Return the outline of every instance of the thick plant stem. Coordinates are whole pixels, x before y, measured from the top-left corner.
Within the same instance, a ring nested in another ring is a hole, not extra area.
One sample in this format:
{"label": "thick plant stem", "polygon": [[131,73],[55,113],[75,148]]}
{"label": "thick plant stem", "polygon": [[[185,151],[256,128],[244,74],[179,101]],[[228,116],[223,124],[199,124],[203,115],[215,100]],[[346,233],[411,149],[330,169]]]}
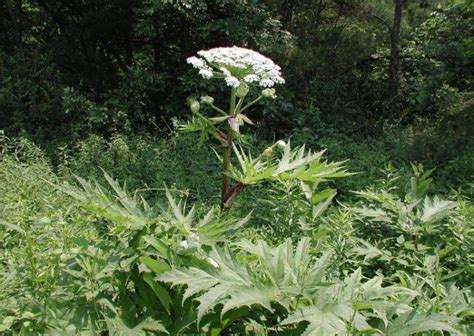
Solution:
{"label": "thick plant stem", "polygon": [[[232,150],[233,138],[233,131],[229,124],[227,126],[227,144],[224,149],[223,160],[222,173],[221,196],[221,211],[224,210],[225,204],[225,198],[227,193],[229,189],[229,180],[228,173],[230,166],[230,162]],[[231,92],[231,97],[229,110],[229,114],[231,117],[235,117],[236,97],[236,89],[233,88]]]}
{"label": "thick plant stem", "polygon": [[227,136],[227,145],[224,149],[223,160],[222,173],[221,196],[221,210],[223,210],[225,201],[225,195],[226,195],[229,188],[229,176],[228,178],[227,173],[229,170],[230,162],[232,146],[232,135],[231,132],[233,131],[228,129]]}

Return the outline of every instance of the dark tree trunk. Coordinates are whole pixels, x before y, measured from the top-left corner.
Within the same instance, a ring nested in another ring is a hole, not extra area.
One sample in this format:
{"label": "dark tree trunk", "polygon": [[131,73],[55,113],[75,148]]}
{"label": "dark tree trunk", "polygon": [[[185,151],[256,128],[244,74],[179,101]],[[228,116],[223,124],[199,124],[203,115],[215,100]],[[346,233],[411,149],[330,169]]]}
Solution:
{"label": "dark tree trunk", "polygon": [[282,5],[282,18],[281,22],[284,29],[288,29],[289,26],[293,19],[294,9],[295,11],[296,1],[294,0],[285,0]]}
{"label": "dark tree trunk", "polygon": [[389,72],[388,95],[389,99],[390,107],[392,114],[398,114],[400,106],[399,101],[399,79],[400,57],[400,29],[403,10],[403,4],[404,0],[394,0],[395,8],[392,26],[390,30],[390,67]]}
{"label": "dark tree trunk", "polygon": [[22,0],[6,0],[6,4],[11,18],[12,24],[12,28],[15,41],[17,47],[21,47],[22,42],[23,38],[22,23],[22,9],[21,11],[22,4]]}
{"label": "dark tree trunk", "polygon": [[154,14],[153,15],[152,20],[154,31],[154,36],[152,39],[152,43],[154,63],[154,70],[159,72],[162,60],[163,59],[161,59],[163,55],[162,55],[161,26],[162,19],[161,17],[160,10],[156,10]]}

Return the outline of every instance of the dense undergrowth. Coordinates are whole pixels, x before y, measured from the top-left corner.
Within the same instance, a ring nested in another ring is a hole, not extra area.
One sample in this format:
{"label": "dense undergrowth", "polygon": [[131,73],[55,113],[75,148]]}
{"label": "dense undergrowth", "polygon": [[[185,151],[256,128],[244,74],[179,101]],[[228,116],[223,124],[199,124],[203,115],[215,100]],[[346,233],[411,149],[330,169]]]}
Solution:
{"label": "dense undergrowth", "polygon": [[[180,135],[169,140],[115,137],[110,143],[95,136],[83,143],[75,153],[65,153],[64,163],[53,167],[42,151],[26,140],[4,140],[0,168],[1,251],[0,326],[7,334],[79,333],[140,334],[302,334],[327,335],[344,333],[397,335],[422,334],[468,334],[472,323],[472,294],[473,222],[472,185],[466,184],[462,192],[437,186],[429,171],[416,166],[400,170],[389,166],[383,171],[344,177],[349,186],[367,185],[355,193],[341,182],[322,181],[317,191],[300,192],[296,185],[275,184],[271,191],[265,187],[245,190],[230,213],[222,214],[212,204],[217,204],[214,157],[196,145],[189,137]],[[75,178],[73,174],[96,180],[101,184]],[[331,192],[338,187],[338,195],[329,197],[320,191]],[[436,197],[431,190],[442,191]]]}

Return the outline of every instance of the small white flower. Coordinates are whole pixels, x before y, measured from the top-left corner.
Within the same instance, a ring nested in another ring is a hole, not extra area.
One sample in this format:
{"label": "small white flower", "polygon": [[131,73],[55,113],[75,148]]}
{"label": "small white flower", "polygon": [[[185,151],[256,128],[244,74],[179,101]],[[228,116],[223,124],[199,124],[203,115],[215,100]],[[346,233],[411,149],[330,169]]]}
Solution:
{"label": "small white flower", "polygon": [[227,86],[229,86],[235,88],[239,87],[240,86],[240,82],[236,77],[230,76],[228,77],[225,78],[225,79]]}
{"label": "small white flower", "polygon": [[262,79],[259,83],[260,86],[263,87],[272,87],[273,85],[273,81],[272,81],[268,79]]}
{"label": "small white flower", "polygon": [[207,69],[201,69],[199,72],[199,73],[203,78],[208,79],[212,78],[213,76],[213,72],[211,70]]}
{"label": "small white flower", "polygon": [[213,76],[212,68],[208,65],[206,64],[205,60],[202,59],[197,57],[190,57],[188,58],[187,59],[187,63],[191,64],[193,67],[199,69],[199,73],[203,78],[208,79],[212,78]]}
{"label": "small white flower", "polygon": [[197,68],[201,68],[206,66],[206,63],[201,59],[197,57],[194,56],[192,57],[187,58],[187,63],[192,65],[193,67]]}
{"label": "small white flower", "polygon": [[221,70],[225,77],[229,77],[232,76],[231,72],[224,67],[220,67],[219,69]]}
{"label": "small white flower", "polygon": [[247,83],[251,83],[254,82],[259,81],[259,77],[257,75],[251,74],[246,76],[242,79]]}

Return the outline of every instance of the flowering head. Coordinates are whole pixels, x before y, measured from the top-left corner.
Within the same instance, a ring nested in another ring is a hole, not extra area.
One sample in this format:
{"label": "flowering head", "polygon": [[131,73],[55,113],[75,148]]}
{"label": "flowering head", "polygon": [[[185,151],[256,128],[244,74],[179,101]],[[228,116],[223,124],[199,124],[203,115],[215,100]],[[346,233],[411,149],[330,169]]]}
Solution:
{"label": "flowering head", "polygon": [[282,84],[285,82],[281,74],[281,68],[270,59],[252,50],[233,46],[235,47],[224,47],[207,50],[203,50],[198,52],[199,57],[191,57],[187,59],[187,62],[200,71],[198,72],[204,79],[209,79],[213,77],[224,78],[227,86],[235,88],[239,88],[243,84],[252,84],[257,85],[263,88],[268,88],[272,87],[276,84]]}

